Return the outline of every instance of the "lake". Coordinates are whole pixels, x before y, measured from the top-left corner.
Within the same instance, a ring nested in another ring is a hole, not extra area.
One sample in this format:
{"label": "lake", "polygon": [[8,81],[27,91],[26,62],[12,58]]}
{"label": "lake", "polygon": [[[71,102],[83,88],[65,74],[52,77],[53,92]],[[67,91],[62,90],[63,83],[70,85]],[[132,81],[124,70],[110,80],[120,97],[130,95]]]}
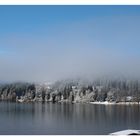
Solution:
{"label": "lake", "polygon": [[0,102],[0,134],[3,135],[83,135],[105,135],[113,132],[122,130],[127,129],[140,129],[140,105],[103,105],[85,104],[55,103],[57,104],[49,103],[24,103],[4,102]]}

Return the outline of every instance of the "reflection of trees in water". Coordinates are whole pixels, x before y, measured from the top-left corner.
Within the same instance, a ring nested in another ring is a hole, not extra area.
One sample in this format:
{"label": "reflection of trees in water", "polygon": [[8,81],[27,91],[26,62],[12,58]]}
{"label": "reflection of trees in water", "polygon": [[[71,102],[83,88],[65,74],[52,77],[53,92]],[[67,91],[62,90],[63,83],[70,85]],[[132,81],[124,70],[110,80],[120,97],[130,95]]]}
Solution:
{"label": "reflection of trees in water", "polygon": [[105,125],[110,124],[118,126],[121,125],[123,126],[125,123],[125,126],[132,126],[132,124],[137,125],[137,123],[140,123],[139,121],[140,111],[140,107],[137,105],[132,105],[128,106],[124,105],[99,105],[81,104],[73,104],[65,103],[61,104],[61,103],[56,104],[48,103],[44,103],[46,104],[42,105],[42,114],[43,112],[44,116],[48,116],[53,119],[59,121],[63,120],[63,122],[71,121],[72,122],[81,123],[83,122],[88,124],[90,123],[102,126]]}
{"label": "reflection of trees in water", "polygon": [[96,105],[86,104],[56,103],[55,104],[51,103],[42,102],[36,103],[18,103],[4,102],[0,102],[0,111],[1,115],[0,116],[1,120],[4,118],[9,118],[7,119],[13,126],[16,121],[18,127],[18,124],[33,126],[37,127],[40,130],[45,129],[50,130],[48,129],[53,129],[55,134],[55,130],[59,128],[62,133],[62,130],[71,132],[74,131],[78,133],[82,132],[89,133],[87,132],[93,133],[106,132],[111,132],[110,130],[114,131],[122,129],[140,129],[140,106],[138,105]]}
{"label": "reflection of trees in water", "polygon": [[[140,115],[140,109],[139,105],[109,105],[105,106],[105,108],[107,117],[105,117],[109,119],[105,120],[107,121],[105,122],[112,123],[112,125],[116,125],[116,127],[119,126],[125,126],[127,128],[131,128],[131,127],[136,125],[138,126],[137,122],[138,123],[140,123],[139,119]],[[104,112],[103,114],[105,114]]]}
{"label": "reflection of trees in water", "polygon": [[[10,124],[16,122],[22,123],[19,121],[23,120],[21,121],[25,121],[25,123],[27,123],[26,120],[30,120],[31,119],[32,121],[35,115],[35,110],[34,103],[27,104],[23,103],[7,102],[8,101],[4,102],[1,102],[0,105],[1,106],[0,110],[1,118],[3,117],[8,119],[8,120]],[[21,119],[24,118],[24,120]]]}
{"label": "reflection of trees in water", "polygon": [[114,122],[119,123],[123,122],[124,123],[129,123],[129,124],[133,123],[137,123],[139,122],[140,110],[140,106],[138,105],[100,105],[80,104],[60,103],[55,104],[42,102],[40,103],[17,103],[7,102],[3,102],[0,108],[1,112],[1,115],[5,113],[12,117],[12,116],[17,117],[16,113],[17,114],[18,112],[18,116],[22,115],[23,116],[29,116],[42,115],[47,116],[49,115],[55,118],[56,117],[59,119],[63,118],[65,120],[70,120],[74,119],[78,121],[80,117],[80,119],[86,121],[91,121],[96,120],[96,122],[102,122],[102,120],[106,121],[107,122]]}

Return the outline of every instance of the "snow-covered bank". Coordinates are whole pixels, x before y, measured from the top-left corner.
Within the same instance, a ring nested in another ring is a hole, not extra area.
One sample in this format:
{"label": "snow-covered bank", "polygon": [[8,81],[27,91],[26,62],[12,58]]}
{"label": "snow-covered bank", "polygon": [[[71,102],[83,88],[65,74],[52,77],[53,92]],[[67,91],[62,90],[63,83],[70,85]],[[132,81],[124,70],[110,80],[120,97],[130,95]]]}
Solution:
{"label": "snow-covered bank", "polygon": [[140,130],[135,130],[127,129],[129,130],[125,130],[114,132],[115,133],[110,133],[110,135],[140,135]]}
{"label": "snow-covered bank", "polygon": [[117,104],[114,102],[110,102],[104,101],[106,102],[88,102],[91,104],[102,104],[106,105],[111,104]]}
{"label": "snow-covered bank", "polygon": [[90,104],[97,104],[110,105],[134,105],[135,104],[140,105],[140,103],[136,102],[117,102],[119,103],[114,102],[110,102],[104,101],[106,102],[90,102]]}

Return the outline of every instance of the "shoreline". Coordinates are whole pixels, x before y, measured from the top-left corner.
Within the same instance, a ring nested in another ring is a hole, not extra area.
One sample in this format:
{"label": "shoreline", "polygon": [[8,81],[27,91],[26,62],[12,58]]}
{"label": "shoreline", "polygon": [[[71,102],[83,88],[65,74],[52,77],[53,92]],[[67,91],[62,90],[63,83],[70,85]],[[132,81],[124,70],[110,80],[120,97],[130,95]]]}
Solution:
{"label": "shoreline", "polygon": [[[29,100],[31,101],[27,100],[19,99],[14,102],[21,103],[26,103],[33,102],[31,103],[39,102],[43,102],[50,103],[48,102],[57,103],[68,103],[75,104],[80,103],[78,104],[82,103],[80,104],[85,103],[86,104],[101,105],[140,105],[140,102],[113,102],[103,101],[105,102],[99,101],[92,102],[84,101],[80,100],[82,101],[75,101],[63,100],[54,102],[50,100],[51,101],[47,100],[49,101],[45,101],[37,100],[38,101],[34,100]],[[1,101],[9,101],[7,100],[0,100]]]}
{"label": "shoreline", "polygon": [[[94,101],[96,102],[85,102],[81,101],[75,102],[76,101],[71,102],[67,100],[62,100],[64,101],[53,102],[56,103],[71,103],[72,104],[83,103],[97,105],[140,105],[140,101],[139,103],[137,102],[116,102],[118,103],[114,102],[110,102],[106,101],[102,102],[98,101],[100,102]],[[18,100],[15,102],[22,103],[35,102],[44,102],[42,101],[28,101]],[[43,101],[47,103],[51,102],[53,101]]]}
{"label": "shoreline", "polygon": [[114,102],[110,102],[104,101],[106,102],[88,102],[91,104],[95,104],[99,105],[97,104],[104,105],[140,105],[140,103],[136,102],[117,102],[119,103]]}

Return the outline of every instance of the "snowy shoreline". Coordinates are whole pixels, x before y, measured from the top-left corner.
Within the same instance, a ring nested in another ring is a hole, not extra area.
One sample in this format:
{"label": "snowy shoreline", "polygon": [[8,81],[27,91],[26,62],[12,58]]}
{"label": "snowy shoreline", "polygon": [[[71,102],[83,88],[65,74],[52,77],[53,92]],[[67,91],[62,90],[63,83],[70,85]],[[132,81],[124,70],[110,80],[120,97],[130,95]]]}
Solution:
{"label": "snowy shoreline", "polygon": [[[116,102],[118,103],[114,102],[107,102],[109,101],[99,102],[101,101],[97,102],[98,101],[93,102],[79,101],[75,101],[71,102],[68,100],[62,100],[55,103],[74,103],[72,104],[81,103],[93,104],[100,105],[140,105],[140,101],[139,103],[137,102]],[[26,101],[22,100],[23,99],[18,99],[17,102],[21,103],[25,103]],[[43,102],[41,101],[35,101],[31,100],[33,101],[28,101],[29,102]],[[53,102],[51,101],[45,101],[48,102]]]}
{"label": "snowy shoreline", "polygon": [[88,102],[91,104],[96,104],[109,105],[134,105],[135,104],[140,105],[140,103],[136,102],[117,102],[119,103],[114,102],[110,102],[104,101],[106,102]]}

